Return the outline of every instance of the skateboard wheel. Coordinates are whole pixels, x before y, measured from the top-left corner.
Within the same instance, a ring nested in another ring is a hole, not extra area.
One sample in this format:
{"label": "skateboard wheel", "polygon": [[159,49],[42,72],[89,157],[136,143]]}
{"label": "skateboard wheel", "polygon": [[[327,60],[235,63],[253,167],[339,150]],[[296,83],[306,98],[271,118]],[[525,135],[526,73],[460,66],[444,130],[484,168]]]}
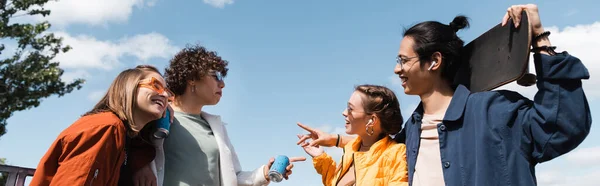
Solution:
{"label": "skateboard wheel", "polygon": [[522,86],[531,86],[535,84],[536,82],[536,75],[530,73],[526,73],[521,78],[517,80],[517,84],[521,85]]}

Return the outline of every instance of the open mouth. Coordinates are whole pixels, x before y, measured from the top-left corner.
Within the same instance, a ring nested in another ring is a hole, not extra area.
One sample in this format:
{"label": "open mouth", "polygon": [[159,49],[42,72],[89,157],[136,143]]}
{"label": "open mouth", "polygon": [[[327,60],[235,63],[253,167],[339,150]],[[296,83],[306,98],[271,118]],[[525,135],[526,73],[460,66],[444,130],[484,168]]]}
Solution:
{"label": "open mouth", "polygon": [[400,78],[403,84],[404,83],[406,82],[408,78],[406,77],[400,76]]}
{"label": "open mouth", "polygon": [[156,98],[151,99],[152,102],[159,105],[164,108],[166,105],[166,101],[162,100],[164,99]]}

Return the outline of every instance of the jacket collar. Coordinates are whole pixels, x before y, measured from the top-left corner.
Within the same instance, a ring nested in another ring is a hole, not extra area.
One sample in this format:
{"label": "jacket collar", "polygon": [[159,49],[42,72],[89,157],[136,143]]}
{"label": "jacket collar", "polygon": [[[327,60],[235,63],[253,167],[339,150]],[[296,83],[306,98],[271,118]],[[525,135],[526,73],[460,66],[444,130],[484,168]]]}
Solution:
{"label": "jacket collar", "polygon": [[[396,142],[390,137],[386,135],[383,139],[379,140],[376,142],[371,146],[369,151],[365,152],[361,152],[359,153],[364,153],[363,156],[367,157],[367,161],[362,163],[369,165],[376,161],[387,148],[391,145],[395,144]],[[352,154],[353,154],[358,151],[361,145],[362,141],[362,140],[358,135],[356,138],[347,145],[344,148],[345,153],[343,153],[349,157],[346,157],[350,160],[352,159]],[[344,167],[344,169],[348,168],[351,162],[351,161],[346,161]]]}
{"label": "jacket collar", "polygon": [[[464,114],[464,112],[468,98],[471,93],[470,90],[463,85],[458,85],[453,95],[449,106],[444,116],[444,121],[455,121],[461,119]],[[413,113],[411,117],[413,124],[417,123],[417,121],[421,121],[424,112],[423,105],[422,101],[418,106]]]}
{"label": "jacket collar", "polygon": [[226,123],[222,122],[221,117],[220,115],[214,115],[203,111],[202,110],[201,115],[209,124],[215,124],[226,125]]}

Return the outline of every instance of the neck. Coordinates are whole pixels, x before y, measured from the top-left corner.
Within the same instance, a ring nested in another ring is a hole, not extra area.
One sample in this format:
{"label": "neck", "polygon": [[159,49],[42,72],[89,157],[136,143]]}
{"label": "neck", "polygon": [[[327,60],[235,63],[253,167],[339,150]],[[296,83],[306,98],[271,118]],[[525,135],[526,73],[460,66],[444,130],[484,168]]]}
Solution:
{"label": "neck", "polygon": [[380,140],[380,138],[381,134],[377,133],[376,133],[371,136],[365,135],[367,134],[361,135],[360,134],[361,140],[361,146],[359,150],[360,151],[368,151],[373,144]]}
{"label": "neck", "polygon": [[[424,110],[424,114],[444,114],[450,103],[454,92],[450,86],[445,83],[438,83],[433,85],[434,86],[431,92],[426,93],[420,96],[423,106]],[[440,82],[442,81],[437,81]]]}
{"label": "neck", "polygon": [[185,94],[178,96],[176,96],[174,101],[171,105],[173,108],[173,110],[183,112],[187,114],[201,114],[203,106],[205,105],[198,103],[197,104],[198,100],[197,99],[193,97],[189,92]]}
{"label": "neck", "polygon": [[[138,113],[134,113],[133,119],[132,117],[134,124],[135,122],[135,127],[139,130],[138,132],[142,130],[143,126],[144,126],[148,123],[154,120],[150,119],[150,118],[154,118],[155,116],[143,114],[139,113],[141,112],[139,110]],[[130,135],[129,133],[128,131],[128,135]],[[130,137],[132,137],[131,135]]]}

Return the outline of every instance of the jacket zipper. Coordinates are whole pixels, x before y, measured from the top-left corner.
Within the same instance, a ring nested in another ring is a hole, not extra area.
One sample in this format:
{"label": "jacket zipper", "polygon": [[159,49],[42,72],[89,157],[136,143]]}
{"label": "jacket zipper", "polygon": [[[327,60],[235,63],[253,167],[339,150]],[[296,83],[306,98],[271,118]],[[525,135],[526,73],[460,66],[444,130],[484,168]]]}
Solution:
{"label": "jacket zipper", "polygon": [[336,180],[335,185],[339,185],[338,184],[341,179],[342,173],[343,173],[344,165],[343,167],[344,163],[343,165],[344,161],[344,156],[343,154],[340,162],[340,169],[337,173],[338,175]]}
{"label": "jacket zipper", "polygon": [[355,179],[354,183],[355,181],[354,185],[355,185],[359,182],[358,181],[356,174],[357,170],[356,172],[357,168],[357,165],[355,160],[354,153],[353,154],[352,159],[353,157],[354,170],[355,168],[354,173]]}
{"label": "jacket zipper", "polygon": [[94,176],[90,183],[90,186],[92,186],[93,182],[94,182],[98,175],[99,171],[100,170],[96,169],[94,175]]}

